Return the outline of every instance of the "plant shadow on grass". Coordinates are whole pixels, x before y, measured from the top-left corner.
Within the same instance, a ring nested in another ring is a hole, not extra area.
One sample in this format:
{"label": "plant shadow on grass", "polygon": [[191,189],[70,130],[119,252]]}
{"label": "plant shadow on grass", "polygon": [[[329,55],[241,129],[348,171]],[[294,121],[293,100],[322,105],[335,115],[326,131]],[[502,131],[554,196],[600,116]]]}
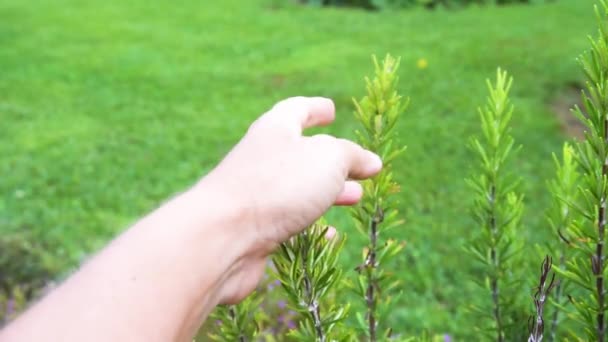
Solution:
{"label": "plant shadow on grass", "polygon": [[583,86],[577,82],[568,82],[563,88],[558,91],[556,96],[550,101],[549,106],[551,110],[556,116],[559,122],[561,129],[566,136],[574,138],[578,140],[584,140],[585,125],[572,113],[572,110],[576,105],[584,111],[581,94],[583,90]]}

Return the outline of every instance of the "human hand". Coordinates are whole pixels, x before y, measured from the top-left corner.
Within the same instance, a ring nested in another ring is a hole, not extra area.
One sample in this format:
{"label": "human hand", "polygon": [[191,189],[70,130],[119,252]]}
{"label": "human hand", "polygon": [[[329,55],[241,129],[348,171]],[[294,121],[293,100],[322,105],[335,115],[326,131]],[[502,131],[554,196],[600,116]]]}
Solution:
{"label": "human hand", "polygon": [[315,221],[333,204],[345,205],[357,203],[363,193],[361,187],[351,179],[368,178],[380,171],[382,164],[378,157],[351,142],[326,135],[302,137],[302,129],[329,124],[334,120],[334,104],[329,99],[300,97],[282,101],[257,120],[238,144],[214,170],[191,189],[177,196],[130,227],[89,261],[77,272],[0,334],[0,340],[31,341],[46,339],[69,341],[91,340],[90,331],[99,330],[93,340],[192,340],[201,322],[218,303],[236,303],[253,291],[261,279],[268,255],[279,245]]}
{"label": "human hand", "polygon": [[244,248],[223,286],[221,301],[231,303],[239,301],[252,291],[258,283],[263,272],[266,258],[277,245],[295,235],[319,218],[332,205],[348,205],[356,203],[362,197],[362,188],[358,183],[349,179],[365,179],[381,171],[382,163],[378,156],[349,141],[326,135],[302,136],[302,130],[310,127],[328,125],[334,120],[335,110],[333,102],[325,98],[296,97],[281,101],[256,121],[238,144],[227,156],[198,186],[202,189],[214,189],[225,198],[230,198],[230,206],[239,212],[242,218],[235,228]]}

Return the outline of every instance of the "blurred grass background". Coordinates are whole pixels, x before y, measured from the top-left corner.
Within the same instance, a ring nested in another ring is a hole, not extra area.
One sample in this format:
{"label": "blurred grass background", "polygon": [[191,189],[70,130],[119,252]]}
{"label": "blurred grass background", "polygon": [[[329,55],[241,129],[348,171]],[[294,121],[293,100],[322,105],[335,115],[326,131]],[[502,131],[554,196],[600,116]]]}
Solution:
{"label": "blurred grass background", "polygon": [[[475,229],[469,214],[470,196],[464,180],[471,172],[474,160],[465,143],[479,129],[476,108],[486,100],[485,80],[500,66],[515,76],[513,134],[524,150],[511,162],[514,172],[523,178],[522,189],[526,194],[525,230],[521,235],[530,241],[530,265],[536,267],[542,259],[534,254],[533,243],[552,237],[543,218],[549,199],[544,181],[553,175],[551,155],[567,137],[552,104],[583,78],[575,59],[587,46],[586,35],[594,33],[592,1],[570,0],[526,6],[474,6],[461,10],[371,12],[353,9],[308,7],[267,0],[181,1],[35,1],[4,0],[0,4],[0,235],[20,234],[39,246],[40,262],[61,277],[132,222],[202,176],[218,162],[258,115],[282,98],[297,95],[320,95],[333,98],[337,106],[337,123],[322,131],[353,139],[354,133],[351,98],[364,95],[363,76],[372,74],[371,54],[402,56],[400,90],[412,101],[400,124],[400,138],[409,148],[395,170],[403,189],[401,204],[407,223],[394,233],[408,242],[406,250],[395,271],[405,284],[404,294],[392,317],[399,331],[416,333],[425,329],[467,339],[475,323],[465,311],[470,304],[482,300],[471,283],[471,272],[476,272],[463,248]],[[361,247],[344,208],[330,211],[327,219],[350,237],[343,260],[350,269],[360,261]],[[15,257],[10,263],[17,266],[23,261]]]}

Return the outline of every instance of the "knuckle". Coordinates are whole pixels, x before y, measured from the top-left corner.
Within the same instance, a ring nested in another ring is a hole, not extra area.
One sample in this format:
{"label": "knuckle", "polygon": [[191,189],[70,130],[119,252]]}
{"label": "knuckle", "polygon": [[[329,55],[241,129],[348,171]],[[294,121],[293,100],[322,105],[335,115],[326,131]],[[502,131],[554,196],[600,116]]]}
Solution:
{"label": "knuckle", "polygon": [[280,110],[284,108],[289,105],[290,98],[286,99],[285,99],[278,101],[280,102],[274,103],[276,104],[272,107],[272,111]]}
{"label": "knuckle", "polygon": [[294,138],[297,136],[294,132],[291,126],[284,120],[275,116],[269,115],[265,115],[257,120],[249,127],[248,134],[259,136],[263,136],[277,140],[284,139],[289,139]]}
{"label": "knuckle", "polygon": [[339,141],[342,146],[346,149],[354,152],[359,150],[362,149],[359,145],[355,143],[350,140],[342,138],[340,138]]}
{"label": "knuckle", "polygon": [[278,102],[273,106],[272,110],[281,110],[289,108],[291,108],[296,105],[302,103],[305,99],[305,97],[301,96],[298,96],[294,97],[290,97],[282,100]]}

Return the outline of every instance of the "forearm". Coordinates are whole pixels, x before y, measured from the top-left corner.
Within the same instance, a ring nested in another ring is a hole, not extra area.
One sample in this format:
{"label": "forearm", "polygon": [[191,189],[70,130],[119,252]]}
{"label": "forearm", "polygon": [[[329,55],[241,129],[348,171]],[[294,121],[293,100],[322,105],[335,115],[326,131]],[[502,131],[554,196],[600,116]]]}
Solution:
{"label": "forearm", "polygon": [[149,341],[190,340],[202,320],[220,300],[220,287],[238,258],[239,239],[231,235],[228,227],[237,224],[239,214],[200,188],[180,195],[129,229],[85,265],[76,274],[6,329],[0,338],[12,341],[60,340],[65,341],[127,341],[144,340]]}

